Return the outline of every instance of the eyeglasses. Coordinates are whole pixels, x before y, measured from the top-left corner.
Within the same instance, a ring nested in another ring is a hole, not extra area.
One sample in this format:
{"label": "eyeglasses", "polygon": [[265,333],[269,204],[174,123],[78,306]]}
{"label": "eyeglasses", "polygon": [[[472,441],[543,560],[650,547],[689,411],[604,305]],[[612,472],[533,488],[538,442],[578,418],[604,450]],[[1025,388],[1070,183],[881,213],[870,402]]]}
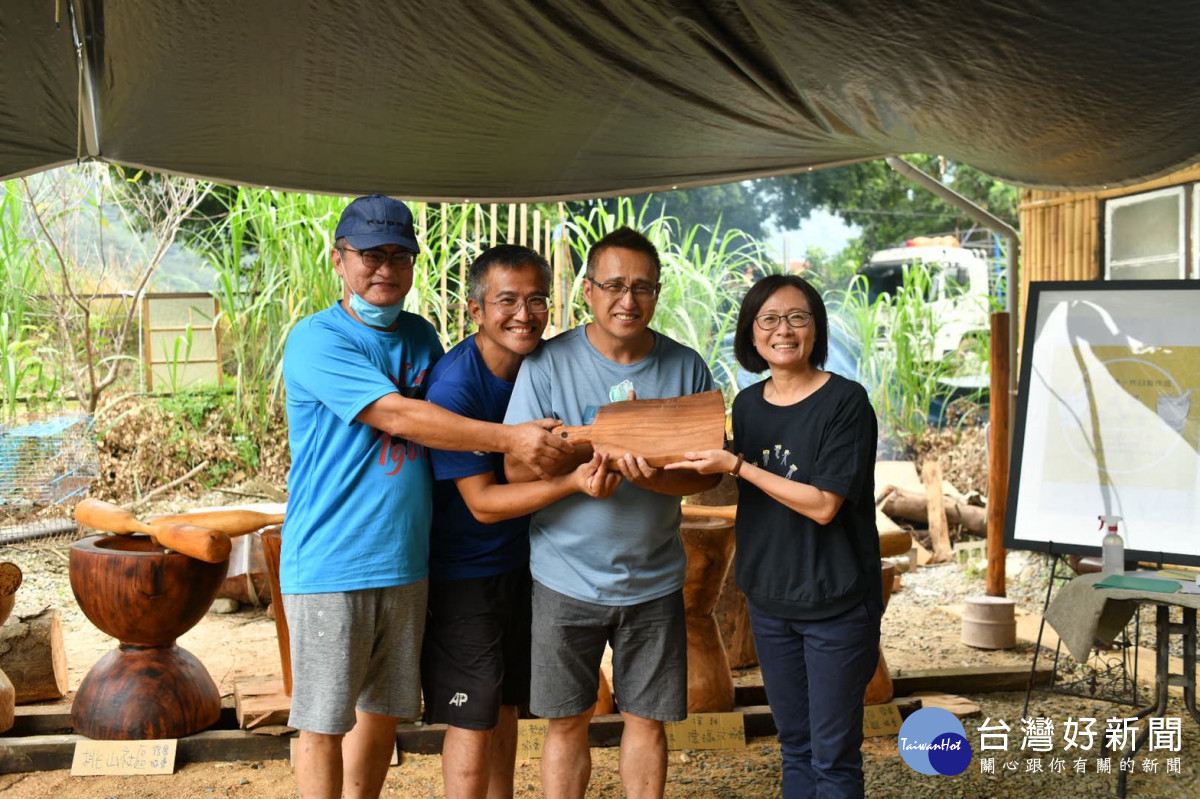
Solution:
{"label": "eyeglasses", "polygon": [[602,293],[611,299],[620,299],[627,293],[632,292],[635,300],[642,301],[648,300],[658,295],[661,285],[636,284],[631,287],[615,281],[611,282],[598,282],[588,278],[589,282],[600,289]]}
{"label": "eyeglasses", "polygon": [[523,307],[533,314],[539,314],[548,312],[550,302],[548,296],[536,295],[522,300],[512,297],[506,297],[496,301],[485,300],[485,303],[494,305],[502,315],[514,315]]}
{"label": "eyeglasses", "polygon": [[809,325],[813,317],[811,312],[796,311],[785,315],[769,313],[756,316],[754,320],[758,327],[765,331],[771,331],[775,329],[786,319],[788,326],[792,328],[803,328]]}
{"label": "eyeglasses", "polygon": [[357,253],[365,266],[373,270],[381,268],[385,262],[389,262],[392,267],[399,270],[406,270],[412,268],[414,264],[414,254],[408,250],[400,249],[395,251],[389,256],[387,252],[381,249],[375,248],[360,250],[347,246],[336,248],[343,252],[347,251]]}

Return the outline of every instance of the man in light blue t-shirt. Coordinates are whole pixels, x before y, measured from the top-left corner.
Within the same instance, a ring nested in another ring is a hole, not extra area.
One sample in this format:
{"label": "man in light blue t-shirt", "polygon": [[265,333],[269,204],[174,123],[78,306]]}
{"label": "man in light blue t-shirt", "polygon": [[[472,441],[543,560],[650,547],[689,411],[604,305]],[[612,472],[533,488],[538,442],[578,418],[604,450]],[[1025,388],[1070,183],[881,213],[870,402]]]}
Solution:
{"label": "man in light blue t-shirt", "polygon": [[287,516],[283,532],[280,577],[291,640],[293,688],[290,725],[301,731],[295,760],[297,785],[305,799],[378,796],[387,774],[398,720],[420,715],[419,657],[424,624],[431,502],[427,448],[505,452],[546,475],[570,449],[547,431],[555,422],[545,418],[528,425],[508,426],[464,418],[420,399],[425,377],[443,351],[427,321],[401,310],[412,283],[417,244],[410,211],[402,202],[374,194],[349,203],[337,226],[331,261],[344,286],[341,301],[300,321],[288,337],[283,362],[292,459]]}
{"label": "man in light blue t-shirt", "polygon": [[[720,477],[654,469],[642,459],[627,454],[614,463],[624,480],[611,499],[600,500],[577,493],[533,513],[530,534],[533,603],[531,712],[550,720],[541,766],[544,796],[583,798],[590,775],[588,726],[597,696],[599,667],[606,643],[613,648],[613,692],[624,721],[620,758],[622,782],[629,796],[661,796],[666,783],[666,741],[663,723],[686,717],[686,633],[682,595],[686,559],[679,533],[680,497],[713,487]],[[595,321],[550,339],[523,362],[504,421],[512,424],[552,415],[569,425],[587,424],[599,405],[630,398],[655,399],[682,396],[713,389],[713,379],[700,354],[648,328],[659,295],[660,260],[652,243],[636,230],[620,228],[597,242],[588,255],[583,291]],[[506,456],[506,469],[511,480],[531,479],[533,474]]]}

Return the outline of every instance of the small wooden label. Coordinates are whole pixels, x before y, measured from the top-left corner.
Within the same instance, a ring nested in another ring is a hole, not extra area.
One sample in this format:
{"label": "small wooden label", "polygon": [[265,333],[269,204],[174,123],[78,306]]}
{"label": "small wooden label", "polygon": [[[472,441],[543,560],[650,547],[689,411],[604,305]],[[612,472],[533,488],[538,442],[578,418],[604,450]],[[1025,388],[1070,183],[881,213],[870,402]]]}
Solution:
{"label": "small wooden label", "polygon": [[745,747],[744,716],[739,711],[726,713],[699,713],[689,714],[685,721],[665,723],[668,750],[686,749],[739,749]]}
{"label": "small wooden label", "polygon": [[544,744],[548,729],[548,721],[544,719],[520,719],[518,723],[518,731],[516,749],[516,756],[517,760],[540,759],[542,755]]}
{"label": "small wooden label", "polygon": [[901,726],[902,720],[898,706],[891,702],[882,704],[864,706],[863,721],[863,731],[864,737],[875,737],[898,734]]}
{"label": "small wooden label", "polygon": [[105,741],[88,739],[79,741],[75,746],[71,771],[71,776],[118,775],[139,775],[170,774],[174,773],[177,739],[165,739],[142,741]]}

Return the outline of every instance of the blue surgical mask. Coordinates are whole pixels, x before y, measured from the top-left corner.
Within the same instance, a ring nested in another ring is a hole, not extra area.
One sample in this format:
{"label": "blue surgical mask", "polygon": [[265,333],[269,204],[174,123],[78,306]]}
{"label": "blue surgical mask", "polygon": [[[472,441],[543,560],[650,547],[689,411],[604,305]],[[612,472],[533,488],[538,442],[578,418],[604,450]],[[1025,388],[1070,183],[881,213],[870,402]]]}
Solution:
{"label": "blue surgical mask", "polygon": [[383,328],[390,328],[395,322],[402,310],[403,300],[391,306],[377,306],[370,303],[351,290],[349,301],[350,307],[362,322],[374,327]]}

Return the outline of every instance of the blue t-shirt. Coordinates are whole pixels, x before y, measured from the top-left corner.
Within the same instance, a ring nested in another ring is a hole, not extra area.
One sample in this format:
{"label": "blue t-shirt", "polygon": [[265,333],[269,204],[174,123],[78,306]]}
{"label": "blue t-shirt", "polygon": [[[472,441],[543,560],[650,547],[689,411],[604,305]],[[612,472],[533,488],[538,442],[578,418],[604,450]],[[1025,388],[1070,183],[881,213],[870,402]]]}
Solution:
{"label": "blue t-shirt", "polygon": [[443,352],[431,324],[414,314],[402,313],[395,331],[381,331],[358,322],[338,304],[299,321],[287,339],[283,361],[291,457],[287,515],[282,536],[280,579],[283,593],[339,592],[410,584],[426,577],[431,509],[431,478],[424,446],[390,436],[354,419],[368,405],[394,391],[416,399],[428,371]]}
{"label": "blue t-shirt", "polygon": [[[531,570],[535,579],[550,589],[583,601],[612,606],[634,605],[664,596],[682,587],[687,562],[679,532],[681,517],[679,498],[661,494],[623,482],[610,499],[596,499],[580,493],[565,497],[534,513],[530,524]],[[651,354],[634,364],[619,364],[603,356],[588,340],[585,326],[577,327],[546,342],[523,362],[504,422],[517,423],[551,416],[570,426],[590,422],[593,409],[608,403],[611,390],[629,381],[638,399],[661,399],[688,395],[713,389],[712,377],[700,354],[657,332]]]}
{"label": "blue t-shirt", "polygon": [[[457,580],[502,574],[515,569],[529,567],[529,516],[524,516],[492,524],[481,523],[472,514],[453,481],[459,478],[494,472],[498,483],[505,483],[502,454],[465,451],[430,450],[434,476],[434,511],[430,558],[430,574],[432,581]],[[427,381],[426,399],[467,418],[499,423],[503,419],[515,384],[495,376],[486,365],[472,335],[453,348],[436,364]]]}

